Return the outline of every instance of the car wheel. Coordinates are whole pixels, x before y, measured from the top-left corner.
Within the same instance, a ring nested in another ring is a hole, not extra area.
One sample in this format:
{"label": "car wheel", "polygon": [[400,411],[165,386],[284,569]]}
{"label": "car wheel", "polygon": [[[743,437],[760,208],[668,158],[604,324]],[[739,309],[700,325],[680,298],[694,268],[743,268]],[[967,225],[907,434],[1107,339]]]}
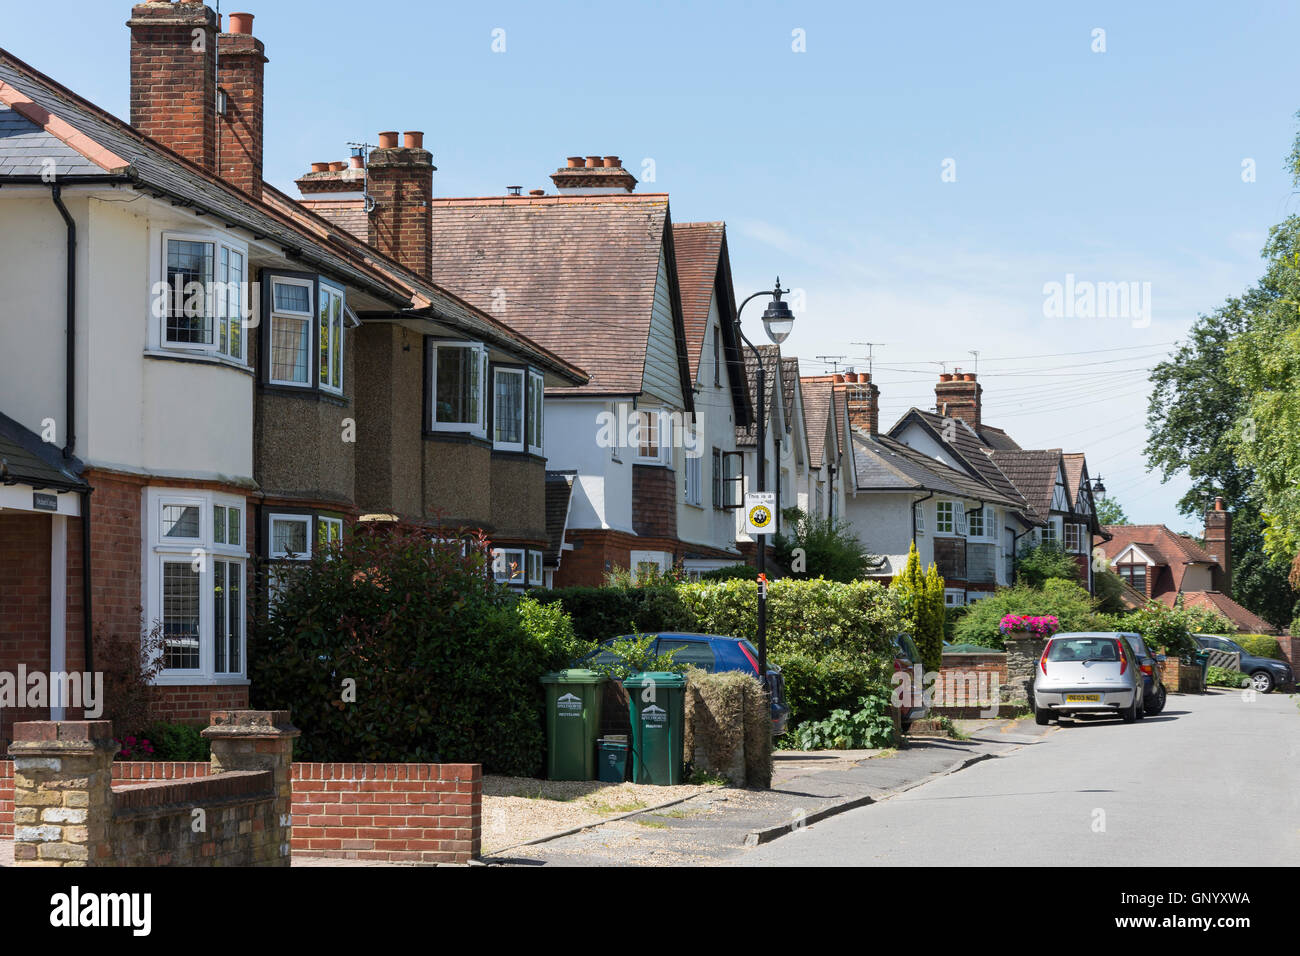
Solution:
{"label": "car wheel", "polygon": [[1274,683],[1272,676],[1267,671],[1259,670],[1250,675],[1251,683],[1255,691],[1259,693],[1267,694],[1273,689]]}
{"label": "car wheel", "polygon": [[1167,701],[1167,690],[1162,684],[1157,687],[1157,692],[1153,701],[1153,705],[1149,711],[1153,714],[1158,714],[1163,711]]}
{"label": "car wheel", "polygon": [[1135,694],[1133,702],[1122,713],[1122,718],[1124,723],[1133,723],[1137,720],[1138,712],[1138,695]]}
{"label": "car wheel", "polygon": [[1145,718],[1146,714],[1146,707],[1145,700],[1139,696],[1139,700],[1137,704],[1136,719],[1140,720]]}

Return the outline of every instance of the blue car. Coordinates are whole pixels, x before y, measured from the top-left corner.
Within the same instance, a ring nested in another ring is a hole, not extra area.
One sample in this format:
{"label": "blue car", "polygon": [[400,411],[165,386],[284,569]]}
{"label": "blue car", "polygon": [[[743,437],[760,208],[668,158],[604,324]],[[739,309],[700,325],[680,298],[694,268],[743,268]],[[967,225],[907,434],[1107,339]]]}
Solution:
{"label": "blue car", "polygon": [[[758,651],[748,640],[729,636],[663,632],[656,633],[652,653],[660,655],[675,651],[674,662],[693,666],[707,672],[739,671],[758,676]],[[784,682],[779,666],[769,663],[766,683],[770,694],[773,736],[779,736],[785,732],[791,712],[784,695]],[[609,648],[615,641],[651,635],[630,635],[603,642],[600,649],[588,655],[577,664],[587,667],[615,662],[614,653]]]}

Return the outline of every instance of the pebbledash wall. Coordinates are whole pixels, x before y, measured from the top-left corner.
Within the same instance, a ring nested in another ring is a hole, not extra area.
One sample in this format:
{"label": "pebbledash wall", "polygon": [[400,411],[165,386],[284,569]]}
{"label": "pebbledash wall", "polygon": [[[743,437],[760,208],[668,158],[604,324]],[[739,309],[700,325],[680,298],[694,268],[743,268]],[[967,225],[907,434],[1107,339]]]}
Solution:
{"label": "pebbledash wall", "polygon": [[[480,855],[482,782],[480,765],[296,763],[291,766],[293,827],[290,841],[294,855],[399,862],[466,862]],[[136,783],[185,780],[208,776],[209,763],[188,762],[113,761],[111,773],[115,788]],[[14,820],[13,761],[0,760],[0,839],[12,839]]]}

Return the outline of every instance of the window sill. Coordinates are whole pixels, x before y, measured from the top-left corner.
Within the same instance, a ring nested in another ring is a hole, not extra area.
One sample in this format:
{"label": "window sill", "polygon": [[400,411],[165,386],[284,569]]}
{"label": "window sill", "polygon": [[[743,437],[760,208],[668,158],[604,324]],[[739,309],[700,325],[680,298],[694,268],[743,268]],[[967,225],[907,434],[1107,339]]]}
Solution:
{"label": "window sill", "polygon": [[253,377],[254,370],[247,364],[213,354],[200,351],[160,349],[146,348],[143,353],[145,357],[157,360],[222,367]]}
{"label": "window sill", "polygon": [[164,673],[155,677],[151,683],[155,686],[247,686],[251,683],[249,679],[241,676],[217,677],[201,674],[190,675],[184,674],[168,674]]}
{"label": "window sill", "polygon": [[264,393],[270,393],[287,397],[295,397],[307,400],[315,400],[321,403],[333,405],[340,407],[348,407],[352,404],[346,397],[324,391],[308,385],[289,385],[276,383],[262,382],[259,386],[259,390]]}
{"label": "window sill", "polygon": [[479,435],[471,431],[456,431],[440,429],[436,430],[426,430],[422,433],[425,440],[461,444],[471,444],[491,449],[491,442],[485,436]]}

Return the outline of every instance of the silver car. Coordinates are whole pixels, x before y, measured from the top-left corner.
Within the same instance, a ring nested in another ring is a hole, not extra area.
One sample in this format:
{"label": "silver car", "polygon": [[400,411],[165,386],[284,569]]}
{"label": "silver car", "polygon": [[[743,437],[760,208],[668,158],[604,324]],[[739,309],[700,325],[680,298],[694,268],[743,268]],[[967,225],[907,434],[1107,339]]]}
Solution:
{"label": "silver car", "polygon": [[1131,646],[1121,634],[1107,632],[1067,633],[1056,634],[1048,642],[1036,671],[1033,692],[1036,723],[1045,726],[1051,719],[1083,713],[1116,713],[1128,724],[1145,716],[1142,690],[1143,676]]}

